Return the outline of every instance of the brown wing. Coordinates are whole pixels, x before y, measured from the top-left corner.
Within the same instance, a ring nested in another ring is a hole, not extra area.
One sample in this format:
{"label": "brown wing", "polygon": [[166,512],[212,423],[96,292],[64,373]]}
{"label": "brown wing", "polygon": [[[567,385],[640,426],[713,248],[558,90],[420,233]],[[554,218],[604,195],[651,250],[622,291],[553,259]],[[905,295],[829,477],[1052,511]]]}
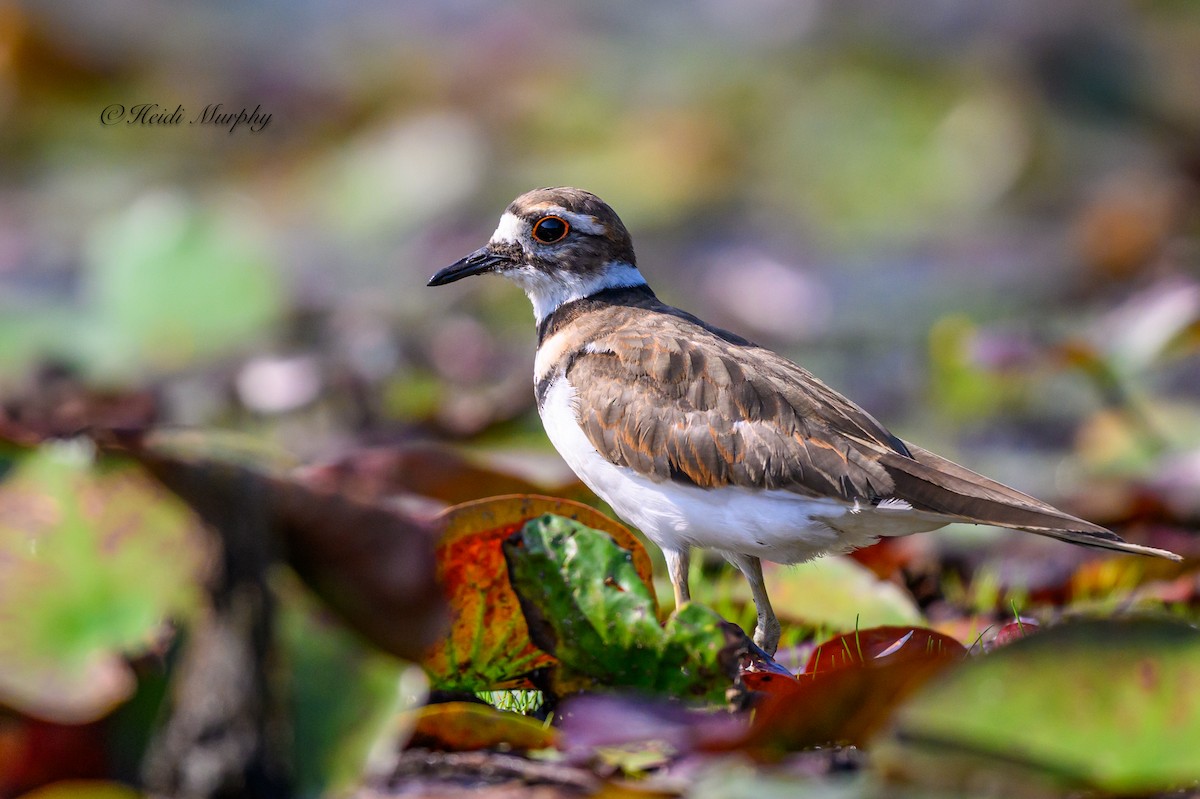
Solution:
{"label": "brown wing", "polygon": [[1073,516],[1037,499],[914,445],[910,445],[912,458],[886,454],[881,459],[881,463],[895,482],[897,496],[909,501],[915,508],[968,522],[981,523],[1024,530],[1082,545],[1179,561],[1179,555],[1165,550],[1129,543],[1105,528]]}
{"label": "brown wing", "polygon": [[792,362],[653,299],[652,295],[629,304],[658,313],[639,314],[626,307],[614,308],[585,326],[591,343],[567,357],[566,375],[576,392],[578,419],[588,439],[605,458],[661,481],[674,480],[711,488],[726,485],[775,489],[869,504],[893,497],[910,503],[914,510],[945,519],[1022,529],[1079,544],[1178,560],[1174,553],[1127,543],[1109,530],[1065,513],[1045,503],[893,436],[866,412]]}
{"label": "brown wing", "polygon": [[863,411],[825,386],[802,368],[766,350],[737,339],[730,340],[685,318],[670,316],[651,317],[645,324],[627,324],[600,336],[572,357],[566,375],[577,393],[579,422],[592,444],[611,462],[630,467],[658,481],[675,480],[706,487],[729,485],[787,490],[814,496],[830,496],[870,503],[893,494],[893,482],[876,460],[885,452],[908,455],[903,445]]}

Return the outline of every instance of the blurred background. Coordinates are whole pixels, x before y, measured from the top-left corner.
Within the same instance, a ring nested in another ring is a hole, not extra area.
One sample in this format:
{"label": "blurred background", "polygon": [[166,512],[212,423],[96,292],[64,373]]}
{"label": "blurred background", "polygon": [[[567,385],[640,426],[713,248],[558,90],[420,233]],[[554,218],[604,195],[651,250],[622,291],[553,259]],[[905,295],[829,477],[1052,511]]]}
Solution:
{"label": "blurred background", "polygon": [[[432,551],[408,517],[355,516],[334,494],[374,500],[403,489],[420,509],[532,490],[583,496],[542,432],[532,393],[535,330],[528,301],[511,283],[487,277],[429,290],[428,276],[485,243],[509,200],[534,186],[578,185],[607,199],[632,231],[641,268],[661,298],[795,358],[902,436],[1112,528],[1137,542],[1193,554],[1200,521],[1200,2],[781,0],[555,3],[460,0],[359,1],[0,0],[0,605],[0,798],[69,776],[159,779],[213,736],[188,715],[225,690],[186,679],[223,670],[175,667],[237,638],[186,633],[227,623],[213,551],[257,581],[275,564],[258,527],[260,503],[308,523],[288,553],[316,546],[300,573],[321,600],[279,569],[251,586],[279,599],[276,643],[292,676],[269,686],[294,719],[294,753],[300,796],[362,775],[368,720],[421,704],[446,675],[398,662],[347,633],[328,609],[391,654],[415,661],[442,632]],[[1104,559],[1030,535],[966,543],[963,530],[907,539],[767,575],[796,660],[817,634],[898,623],[936,626],[974,648],[988,630],[1024,617],[1150,605],[1195,619],[1200,582],[1143,558]],[[184,497],[228,542],[200,535],[194,518],[128,461],[93,463],[83,430],[182,429],[211,454],[225,445],[258,465],[307,466],[294,483],[244,480],[228,492],[230,470],[179,459],[197,494]],[[755,621],[743,583],[725,568],[723,580],[691,580],[698,599],[748,627]],[[357,616],[321,593],[323,567],[360,599]],[[176,757],[169,745],[179,723],[206,734]],[[267,677],[268,651],[238,671]],[[462,634],[477,642],[494,628],[476,623]],[[460,581],[465,607],[481,590]]]}
{"label": "blurred background", "polygon": [[[58,1],[0,5],[0,386],[4,398],[39,396],[68,377],[111,391],[147,391],[162,423],[240,430],[305,462],[334,458],[362,445],[441,439],[550,485],[570,478],[540,433],[530,385],[535,336],[527,301],[515,287],[494,278],[427,290],[427,276],[485,242],[510,198],[534,186],[576,184],[606,198],[632,230],[642,269],[661,297],[796,358],[904,436],[1052,500],[1114,476],[1155,487],[1157,500],[1196,510],[1200,471],[1200,213],[1200,6],[1192,2],[920,3],[861,0],[567,4],[368,0],[348,9],[320,2]],[[265,125],[212,124],[196,118],[218,102],[222,112],[270,114]],[[1130,494],[1091,490],[1082,509],[1112,516]],[[133,109],[145,103],[168,115],[183,106],[179,124],[141,124]],[[100,116],[114,104],[126,112],[109,125]]]}

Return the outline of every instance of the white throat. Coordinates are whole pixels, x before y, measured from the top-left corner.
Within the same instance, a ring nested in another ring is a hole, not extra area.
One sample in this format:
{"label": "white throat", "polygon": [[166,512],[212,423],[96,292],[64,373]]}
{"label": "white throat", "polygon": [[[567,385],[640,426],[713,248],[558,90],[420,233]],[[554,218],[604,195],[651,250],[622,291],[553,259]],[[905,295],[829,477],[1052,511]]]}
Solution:
{"label": "white throat", "polygon": [[606,289],[623,288],[646,285],[646,281],[636,266],[625,262],[612,261],[606,264],[600,272],[583,275],[567,272],[549,273],[526,266],[503,271],[503,275],[519,285],[525,292],[532,303],[536,321],[539,324],[559,307],[569,302],[587,297]]}

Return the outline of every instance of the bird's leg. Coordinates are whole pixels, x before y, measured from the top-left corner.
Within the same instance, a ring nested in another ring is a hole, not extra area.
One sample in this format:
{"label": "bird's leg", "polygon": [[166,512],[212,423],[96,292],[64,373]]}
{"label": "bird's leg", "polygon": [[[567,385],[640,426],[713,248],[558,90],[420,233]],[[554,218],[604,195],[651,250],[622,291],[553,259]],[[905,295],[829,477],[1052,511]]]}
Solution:
{"label": "bird's leg", "polygon": [[766,590],[760,558],[737,553],[725,553],[726,558],[741,571],[748,581],[757,613],[757,621],[753,639],[755,643],[770,655],[775,655],[781,633],[781,626],[772,607]]}
{"label": "bird's leg", "polygon": [[679,549],[664,549],[663,553],[665,557],[674,593],[675,607],[677,611],[682,605],[690,600],[690,593],[688,580],[690,563],[690,548],[685,545]]}

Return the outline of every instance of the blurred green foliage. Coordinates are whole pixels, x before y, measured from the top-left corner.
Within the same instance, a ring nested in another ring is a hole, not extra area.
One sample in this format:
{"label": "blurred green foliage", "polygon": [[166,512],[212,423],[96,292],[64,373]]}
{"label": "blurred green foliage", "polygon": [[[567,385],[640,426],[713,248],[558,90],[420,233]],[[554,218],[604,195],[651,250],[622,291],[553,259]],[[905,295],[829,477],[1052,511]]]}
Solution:
{"label": "blurred green foliage", "polygon": [[88,246],[89,288],[92,315],[85,360],[101,373],[132,374],[148,370],[159,372],[174,370],[239,350],[244,351],[277,323],[287,298],[284,286],[278,280],[262,234],[253,231],[254,217],[236,216],[234,209],[205,208],[169,195],[149,195],[119,216],[97,227]]}
{"label": "blurred green foliage", "polygon": [[136,683],[123,655],[139,655],[158,647],[164,619],[186,620],[196,611],[204,550],[198,527],[184,507],[132,464],[114,461],[93,464],[90,448],[79,443],[51,445],[13,455],[0,499],[0,702],[38,717],[80,724],[103,716],[131,695]]}
{"label": "blurred green foliage", "polygon": [[930,684],[896,715],[894,736],[882,754],[894,768],[923,769],[930,765],[922,756],[938,750],[943,784],[963,779],[981,779],[980,759],[1003,752],[1004,761],[991,765],[996,772],[1023,770],[1065,788],[1081,788],[1123,794],[1158,791],[1193,783],[1198,772],[1194,754],[1200,743],[1200,698],[1197,694],[1194,664],[1200,650],[1200,635],[1193,626],[1172,620],[1122,619],[1074,623],[1030,637],[985,658],[980,658]]}
{"label": "blurred green foliage", "polygon": [[297,581],[289,580],[282,587],[285,600],[281,617],[281,647],[287,670],[288,707],[294,738],[292,745],[297,790],[300,796],[317,797],[345,790],[362,779],[373,751],[385,756],[408,736],[409,726],[400,714],[424,702],[427,683],[421,670],[379,652],[346,630],[311,598]]}

